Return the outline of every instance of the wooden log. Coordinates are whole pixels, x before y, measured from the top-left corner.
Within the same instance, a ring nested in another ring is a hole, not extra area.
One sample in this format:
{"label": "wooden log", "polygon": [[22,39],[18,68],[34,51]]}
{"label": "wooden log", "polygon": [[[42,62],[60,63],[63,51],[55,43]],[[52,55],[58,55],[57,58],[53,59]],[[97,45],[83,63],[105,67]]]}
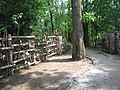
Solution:
{"label": "wooden log", "polygon": [[[31,49],[35,49],[35,39],[34,38],[30,40],[29,41],[29,48]],[[35,59],[36,55],[35,54],[36,50],[32,52],[31,51],[32,61],[32,62],[36,63],[36,57]]]}
{"label": "wooden log", "polygon": [[56,36],[47,36],[47,38],[56,38]]}
{"label": "wooden log", "polygon": [[57,52],[51,54],[49,54],[48,57],[50,57],[57,54]]}
{"label": "wooden log", "polygon": [[39,56],[44,56],[48,54],[46,53],[42,53],[44,54],[40,54]]}
{"label": "wooden log", "polygon": [[28,57],[23,58],[13,61],[14,65],[15,64],[19,62],[23,61],[29,58],[30,58],[30,56]]}
{"label": "wooden log", "polygon": [[29,50],[24,50],[13,52],[13,54],[23,53],[28,52],[32,52],[37,50],[35,49],[27,49]]}
{"label": "wooden log", "polygon": [[24,46],[26,46],[30,44],[28,43],[22,43],[20,44],[13,44],[12,47]]}
{"label": "wooden log", "polygon": [[57,52],[58,55],[61,55],[62,53],[62,43],[63,39],[62,36],[57,36],[57,41],[56,39],[57,47],[58,48],[56,52]]}
{"label": "wooden log", "polygon": [[11,47],[2,47],[4,48],[0,48],[0,51],[7,50],[11,50],[15,48]]}
{"label": "wooden log", "polygon": [[15,65],[8,65],[0,67],[0,70],[5,69],[7,69],[13,67]]}
{"label": "wooden log", "polygon": [[2,40],[6,40],[6,38],[0,38],[0,42]]}
{"label": "wooden log", "polygon": [[53,49],[48,50],[48,53],[53,51],[56,52],[55,50],[57,50],[57,48],[53,48]]}
{"label": "wooden log", "polygon": [[56,46],[56,44],[52,44],[45,47],[49,47],[47,48],[52,47]]}
{"label": "wooden log", "polygon": [[[8,51],[9,53],[8,58],[10,66],[11,65],[13,65],[13,60],[12,53],[12,49],[9,49]],[[11,47],[12,47],[12,39],[10,34],[8,34],[8,46]],[[13,72],[13,68],[10,69],[10,74],[13,75],[14,73]]]}
{"label": "wooden log", "polygon": [[42,43],[38,44],[38,46],[43,46],[48,44],[46,43]]}
{"label": "wooden log", "polygon": [[35,39],[37,37],[33,36],[11,36],[11,38],[16,39]]}
{"label": "wooden log", "polygon": [[47,43],[51,43],[51,41],[47,41]]}

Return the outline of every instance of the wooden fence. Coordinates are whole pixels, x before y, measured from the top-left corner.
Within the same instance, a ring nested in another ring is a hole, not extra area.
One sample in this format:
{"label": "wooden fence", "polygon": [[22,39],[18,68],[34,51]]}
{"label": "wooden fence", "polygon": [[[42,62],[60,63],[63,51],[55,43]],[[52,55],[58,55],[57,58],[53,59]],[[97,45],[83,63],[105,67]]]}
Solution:
{"label": "wooden fence", "polygon": [[45,60],[51,56],[56,55],[56,54],[60,55],[65,51],[64,46],[65,48],[65,43],[62,37],[63,36],[44,36],[46,37],[39,39],[41,38],[37,38],[34,36],[12,36],[9,34],[7,38],[0,38],[0,76],[8,74],[13,74],[16,69],[19,69],[24,67],[28,67],[35,64],[35,65]]}
{"label": "wooden fence", "polygon": [[103,39],[102,46],[105,50],[106,51],[110,53],[112,53],[119,54],[120,56],[120,32],[119,31],[117,32],[113,32],[107,33],[106,37]]}

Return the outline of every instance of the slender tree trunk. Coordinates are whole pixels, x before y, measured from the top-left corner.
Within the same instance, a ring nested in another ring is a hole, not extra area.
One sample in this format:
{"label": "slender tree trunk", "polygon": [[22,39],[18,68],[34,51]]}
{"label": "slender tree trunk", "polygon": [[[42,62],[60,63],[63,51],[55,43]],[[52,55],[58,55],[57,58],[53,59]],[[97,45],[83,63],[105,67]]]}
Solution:
{"label": "slender tree trunk", "polygon": [[89,42],[88,29],[88,23],[86,22],[84,23],[83,24],[84,36],[84,42],[86,47],[89,47],[90,46]]}
{"label": "slender tree trunk", "polygon": [[[53,19],[53,15],[51,10],[49,10],[50,15],[51,27],[52,29],[51,34],[54,34],[54,28]],[[48,6],[50,6],[50,1],[48,0]]]}
{"label": "slender tree trunk", "polygon": [[19,36],[20,32],[20,25],[18,25],[17,28],[18,29],[17,32],[17,36]]}
{"label": "slender tree trunk", "polygon": [[[86,47],[89,47],[90,46],[88,33],[88,24],[89,26],[88,22],[84,22],[83,24],[84,36],[84,42]],[[83,6],[83,10],[84,14],[86,12],[88,12],[88,0],[85,0]]]}
{"label": "slender tree trunk", "polygon": [[52,35],[54,32],[54,28],[53,19],[53,15],[51,10],[49,11],[50,13],[50,18],[52,30]]}
{"label": "slender tree trunk", "polygon": [[48,34],[47,25],[48,27],[48,20],[46,18],[44,21],[44,34]]}
{"label": "slender tree trunk", "polygon": [[85,57],[85,50],[83,38],[83,34],[82,19],[81,8],[81,4],[80,0],[72,0],[72,24],[73,28],[72,33],[72,42],[73,46],[72,51],[72,56],[73,60],[77,60],[82,59]]}
{"label": "slender tree trunk", "polygon": [[94,45],[95,43],[94,47],[97,48],[97,41],[98,29],[97,25],[93,22],[92,24],[94,29],[95,34],[94,39]]}
{"label": "slender tree trunk", "polygon": [[[68,21],[67,24],[67,28],[68,26],[67,31],[67,36],[68,36],[67,40],[70,41],[71,41],[71,21]],[[70,13],[66,16],[71,17],[71,0],[68,0],[68,13]]]}

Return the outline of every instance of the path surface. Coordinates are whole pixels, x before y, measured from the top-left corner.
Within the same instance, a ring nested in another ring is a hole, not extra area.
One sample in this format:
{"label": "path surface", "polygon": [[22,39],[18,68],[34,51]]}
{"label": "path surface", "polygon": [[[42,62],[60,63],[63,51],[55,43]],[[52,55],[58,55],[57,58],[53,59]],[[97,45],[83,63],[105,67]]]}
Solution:
{"label": "path surface", "polygon": [[70,54],[66,54],[62,56],[58,56],[50,58],[50,60],[35,66],[30,67],[30,69],[26,70],[22,70],[22,72],[18,75],[13,76],[10,81],[3,85],[1,83],[0,88],[0,90],[120,90],[120,57],[116,55],[104,54],[98,51],[87,49],[87,55],[93,58],[95,65],[92,65],[90,61],[89,60],[81,61],[73,61],[71,60],[71,56]]}

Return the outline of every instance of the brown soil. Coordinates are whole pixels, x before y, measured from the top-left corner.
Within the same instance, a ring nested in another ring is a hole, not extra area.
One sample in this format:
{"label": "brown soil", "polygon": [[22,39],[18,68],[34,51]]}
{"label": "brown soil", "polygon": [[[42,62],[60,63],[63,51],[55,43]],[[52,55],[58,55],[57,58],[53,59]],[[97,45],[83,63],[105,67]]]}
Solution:
{"label": "brown soil", "polygon": [[56,56],[52,57],[48,60],[47,61],[35,66],[30,67],[30,69],[26,70],[22,70],[21,74],[15,75],[9,81],[4,84],[1,84],[0,88],[2,89],[0,90],[120,90],[120,67],[120,57],[116,55],[111,55],[109,54],[105,55],[101,53],[98,51],[87,49],[87,55],[94,59],[95,66],[91,64],[92,63],[88,60],[76,61],[72,61],[71,56],[70,54],[66,54],[61,56]]}

